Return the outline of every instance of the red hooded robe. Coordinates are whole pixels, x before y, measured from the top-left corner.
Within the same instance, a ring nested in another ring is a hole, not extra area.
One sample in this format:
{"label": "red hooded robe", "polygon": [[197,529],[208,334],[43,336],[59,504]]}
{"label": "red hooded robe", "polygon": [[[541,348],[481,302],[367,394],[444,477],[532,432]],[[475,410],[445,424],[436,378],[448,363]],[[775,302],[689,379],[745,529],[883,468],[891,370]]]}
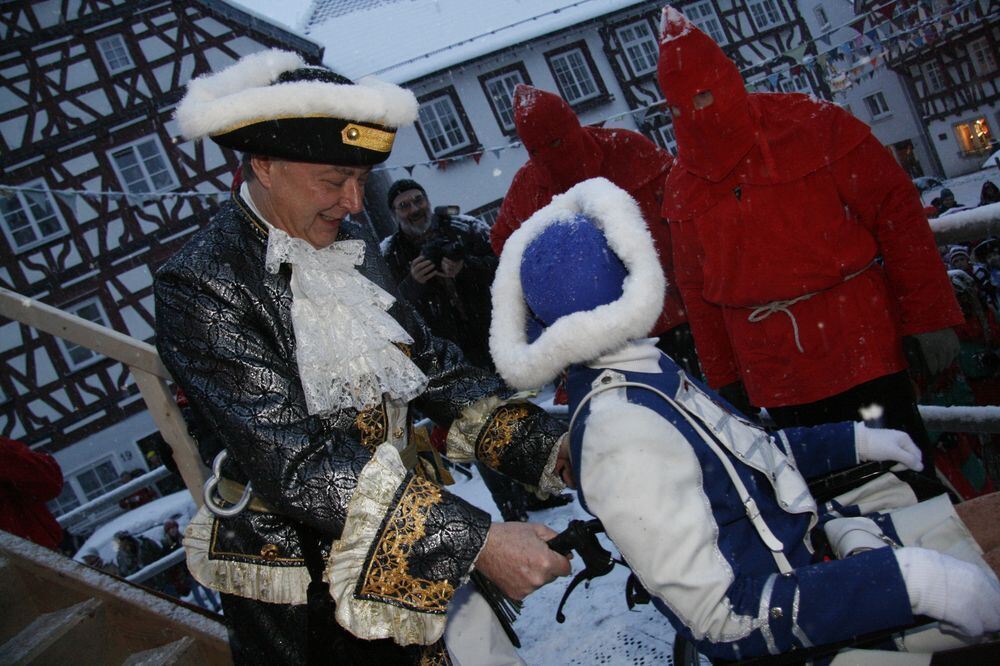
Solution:
{"label": "red hooded robe", "polygon": [[57,549],[62,537],[62,530],[44,503],[58,497],[63,487],[63,477],[60,467],[52,456],[32,451],[23,443],[0,436],[0,530],[6,531],[52,549]]}
{"label": "red hooded robe", "polygon": [[671,156],[642,135],[628,130],[582,127],[571,107],[558,95],[521,84],[516,87],[514,95],[514,116],[518,133],[530,156],[529,161],[516,173],[491,231],[491,244],[498,257],[508,237],[531,215],[551,201],[552,197],[589,178],[604,177],[629,193],[638,203],[653,236],[669,284],[661,316],[651,334],[659,335],[687,321],[679,293],[673,281],[669,228],[660,218],[663,183],[672,163]]}
{"label": "red hooded robe", "polygon": [[[710,384],[718,388],[741,379],[753,404],[767,407],[803,404],[833,396],[864,382],[905,369],[901,336],[937,330],[960,323],[962,318],[915,188],[905,173],[862,123],[837,106],[799,94],[748,94],[736,66],[711,39],[669,6],[665,11],[659,63],[659,82],[673,113],[679,155],[666,183],[663,212],[671,227],[676,278],[686,306],[702,367]],[[694,96],[710,90],[714,101],[703,109],[695,109]]]}

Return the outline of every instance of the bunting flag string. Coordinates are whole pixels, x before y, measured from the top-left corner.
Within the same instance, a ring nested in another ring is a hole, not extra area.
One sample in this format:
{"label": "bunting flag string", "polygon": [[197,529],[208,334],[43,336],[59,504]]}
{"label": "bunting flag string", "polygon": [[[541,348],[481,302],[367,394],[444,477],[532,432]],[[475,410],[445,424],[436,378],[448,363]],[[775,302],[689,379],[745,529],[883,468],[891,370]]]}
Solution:
{"label": "bunting flag string", "polygon": [[[948,31],[947,24],[954,18],[961,24],[967,23],[972,15],[971,8],[978,0],[961,0],[947,8],[942,16],[935,16],[919,3],[888,0],[860,16],[855,17],[785,51],[741,70],[745,77],[751,71],[761,72],[746,81],[750,91],[776,89],[785,72],[797,77],[807,69],[824,76],[833,92],[841,92],[863,77],[870,78],[890,60],[892,51],[934,43]],[[0,196],[7,196],[10,190],[33,192],[50,192],[67,202],[81,196],[87,199],[106,198],[117,201],[124,199],[131,204],[174,198],[202,198],[212,204],[228,196],[229,192],[165,192],[135,193],[115,191],[55,190],[0,185]],[[376,167],[372,171],[389,171],[401,168],[411,177],[416,167],[435,168],[442,171],[461,160],[471,159],[478,165],[487,152],[497,159],[504,152],[522,147],[520,140],[484,148],[465,154],[402,165]],[[601,125],[639,114],[664,112],[664,101],[658,101],[609,116],[591,124]],[[839,43],[834,43],[833,33],[846,28],[852,29],[856,34]],[[823,44],[814,55],[806,52],[810,44]],[[768,67],[779,60],[791,60],[780,67]],[[983,20],[987,22],[996,18],[995,12]]]}

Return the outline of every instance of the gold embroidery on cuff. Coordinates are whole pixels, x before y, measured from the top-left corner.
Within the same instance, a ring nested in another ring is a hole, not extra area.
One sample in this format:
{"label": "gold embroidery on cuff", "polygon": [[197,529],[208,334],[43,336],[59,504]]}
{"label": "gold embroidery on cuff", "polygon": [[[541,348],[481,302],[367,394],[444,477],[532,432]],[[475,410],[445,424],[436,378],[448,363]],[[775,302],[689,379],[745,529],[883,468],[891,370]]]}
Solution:
{"label": "gold embroidery on cuff", "polygon": [[424,648],[421,653],[419,666],[451,666],[453,663],[446,649],[444,640],[442,639]]}
{"label": "gold embroidery on cuff", "polygon": [[410,480],[392,514],[378,538],[358,589],[358,596],[365,598],[377,598],[400,604],[418,611],[444,613],[454,592],[454,587],[449,581],[434,581],[411,576],[408,571],[407,559],[414,545],[425,536],[425,523],[427,509],[441,501],[441,490],[430,482],[414,476]]}
{"label": "gold embroidery on cuff", "polygon": [[493,416],[480,435],[475,448],[477,458],[495,470],[499,467],[504,451],[510,446],[521,423],[531,415],[531,411],[525,402],[505,405],[498,408],[493,412]]}
{"label": "gold embroidery on cuff", "polygon": [[476,456],[475,446],[479,435],[495,409],[505,402],[495,396],[491,396],[476,402],[464,408],[448,429],[446,441],[446,456],[454,462],[466,462],[474,460]]}
{"label": "gold embroidery on cuff", "polygon": [[387,417],[384,403],[360,411],[355,420],[355,425],[361,435],[361,443],[372,452],[382,443],[386,440],[387,422]]}

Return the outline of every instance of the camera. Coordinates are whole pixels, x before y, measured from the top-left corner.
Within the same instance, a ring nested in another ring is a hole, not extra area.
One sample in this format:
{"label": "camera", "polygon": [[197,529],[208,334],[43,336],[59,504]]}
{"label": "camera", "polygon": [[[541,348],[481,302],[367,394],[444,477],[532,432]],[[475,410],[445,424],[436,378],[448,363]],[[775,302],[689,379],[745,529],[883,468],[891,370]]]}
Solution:
{"label": "camera", "polygon": [[427,241],[422,245],[420,254],[440,269],[442,259],[446,258],[455,261],[463,260],[466,255],[466,249],[464,241],[455,232],[451,224],[452,217],[459,214],[459,207],[452,205],[434,207],[434,221],[438,234],[433,238]]}

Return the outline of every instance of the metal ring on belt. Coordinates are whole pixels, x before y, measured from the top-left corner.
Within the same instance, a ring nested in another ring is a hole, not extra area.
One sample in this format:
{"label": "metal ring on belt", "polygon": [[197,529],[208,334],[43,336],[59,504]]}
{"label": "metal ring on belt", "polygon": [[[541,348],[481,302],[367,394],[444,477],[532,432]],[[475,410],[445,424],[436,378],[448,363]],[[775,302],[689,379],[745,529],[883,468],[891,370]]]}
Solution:
{"label": "metal ring on belt", "polygon": [[212,468],[213,474],[206,482],[203,488],[203,497],[206,507],[214,514],[221,517],[233,517],[242,512],[250,502],[252,497],[252,484],[248,481],[238,502],[229,507],[223,507],[217,503],[215,493],[217,487],[222,479],[221,467],[228,455],[228,451],[224,449],[218,453],[213,462]]}

